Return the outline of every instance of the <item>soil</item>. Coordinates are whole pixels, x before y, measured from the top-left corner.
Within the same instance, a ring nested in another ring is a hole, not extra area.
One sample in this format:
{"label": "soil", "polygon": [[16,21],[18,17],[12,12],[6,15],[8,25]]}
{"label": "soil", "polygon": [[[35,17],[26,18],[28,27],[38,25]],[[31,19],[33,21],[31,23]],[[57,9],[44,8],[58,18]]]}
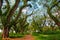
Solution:
{"label": "soil", "polygon": [[[34,40],[34,37],[31,35],[26,35],[22,38],[10,38],[6,40]],[[4,38],[4,40],[5,40],[5,39]]]}

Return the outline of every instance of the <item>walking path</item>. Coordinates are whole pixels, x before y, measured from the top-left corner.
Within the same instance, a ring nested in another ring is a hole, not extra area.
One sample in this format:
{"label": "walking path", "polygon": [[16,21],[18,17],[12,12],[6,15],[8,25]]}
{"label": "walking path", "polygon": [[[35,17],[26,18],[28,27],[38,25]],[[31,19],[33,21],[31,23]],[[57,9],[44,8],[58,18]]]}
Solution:
{"label": "walking path", "polygon": [[[10,38],[6,40],[34,40],[34,37],[31,35],[26,35],[22,38]],[[5,39],[4,38],[4,40],[5,40]]]}

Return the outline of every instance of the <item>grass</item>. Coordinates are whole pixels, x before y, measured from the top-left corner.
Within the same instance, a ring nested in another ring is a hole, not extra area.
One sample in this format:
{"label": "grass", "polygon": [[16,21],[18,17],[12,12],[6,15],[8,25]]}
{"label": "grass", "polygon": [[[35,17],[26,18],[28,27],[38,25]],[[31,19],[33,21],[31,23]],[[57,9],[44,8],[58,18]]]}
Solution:
{"label": "grass", "polygon": [[11,38],[20,38],[24,36],[23,34],[15,33],[10,33],[9,36]]}
{"label": "grass", "polygon": [[53,33],[47,33],[43,34],[45,33],[40,34],[36,33],[33,33],[33,35],[36,39],[37,40],[60,40],[60,32],[53,32],[55,33],[51,32]]}
{"label": "grass", "polygon": [[[23,34],[16,33],[18,34],[14,33],[9,33],[9,38],[20,38],[24,36]],[[2,40],[2,35],[1,37],[2,32],[1,34],[0,32],[0,40]]]}
{"label": "grass", "polygon": [[2,37],[0,32],[0,40],[2,40]]}
{"label": "grass", "polygon": [[[39,33],[35,33],[31,34],[35,37],[35,40],[60,40],[60,31],[51,31],[53,32],[50,31],[48,32]],[[11,38],[17,38],[15,37],[20,38],[24,36],[24,35],[17,33],[18,34],[12,33],[10,33],[9,36]],[[1,40],[1,36],[0,36],[0,40]],[[1,32],[0,34],[1,35]]]}
{"label": "grass", "polygon": [[39,36],[35,36],[36,40],[60,40],[60,34],[56,34],[52,35],[53,34],[49,35],[40,34]]}

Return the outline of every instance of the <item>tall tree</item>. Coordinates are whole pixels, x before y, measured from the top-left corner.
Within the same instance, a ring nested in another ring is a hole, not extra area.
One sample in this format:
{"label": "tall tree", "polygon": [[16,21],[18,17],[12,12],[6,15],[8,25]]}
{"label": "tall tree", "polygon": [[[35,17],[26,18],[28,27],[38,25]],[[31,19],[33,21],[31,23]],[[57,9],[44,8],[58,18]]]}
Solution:
{"label": "tall tree", "polygon": [[47,13],[49,14],[50,18],[54,20],[55,23],[59,26],[60,26],[60,21],[54,16],[53,16],[51,12],[52,8],[55,8],[53,7],[57,6],[59,10],[60,8],[58,4],[60,3],[60,1],[55,0],[53,3],[54,4],[50,7],[47,5],[46,4],[47,9]]}
{"label": "tall tree", "polygon": [[11,27],[13,26],[11,25],[14,25],[20,16],[22,9],[26,7],[26,6],[30,6],[31,5],[27,5],[27,0],[23,0],[24,4],[22,7],[20,7],[18,14],[14,20],[12,22],[11,19],[13,15],[17,9],[19,5],[20,1],[21,0],[15,0],[15,3],[12,7],[12,9],[10,4],[9,1],[11,0],[7,1],[9,0],[5,0],[6,3],[5,8],[6,6],[5,10],[6,9],[4,13],[3,12],[1,9],[2,9],[2,5],[4,0],[0,0],[0,8],[1,20],[4,27],[3,33],[3,37],[6,38],[9,36],[9,32]]}

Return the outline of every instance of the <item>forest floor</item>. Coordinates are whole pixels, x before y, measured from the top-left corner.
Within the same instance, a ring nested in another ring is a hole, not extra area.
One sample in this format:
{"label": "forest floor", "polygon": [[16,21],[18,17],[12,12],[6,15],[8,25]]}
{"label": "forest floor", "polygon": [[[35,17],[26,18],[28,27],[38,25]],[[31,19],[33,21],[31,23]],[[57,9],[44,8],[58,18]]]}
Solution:
{"label": "forest floor", "polygon": [[[20,38],[9,38],[6,40],[34,40],[34,37],[31,35],[25,35],[24,37]],[[5,40],[4,38],[3,40]]]}
{"label": "forest floor", "polygon": [[[15,33],[13,36],[11,33],[10,36],[12,35],[13,38],[8,38],[11,40],[60,40],[60,31],[55,32],[57,31],[50,32],[49,30],[49,32],[41,33],[34,33],[31,35],[32,34],[26,35],[22,35],[22,36],[19,34],[17,34],[21,36],[17,36],[17,38],[15,37],[14,39]],[[0,39],[1,40],[1,36]]]}

